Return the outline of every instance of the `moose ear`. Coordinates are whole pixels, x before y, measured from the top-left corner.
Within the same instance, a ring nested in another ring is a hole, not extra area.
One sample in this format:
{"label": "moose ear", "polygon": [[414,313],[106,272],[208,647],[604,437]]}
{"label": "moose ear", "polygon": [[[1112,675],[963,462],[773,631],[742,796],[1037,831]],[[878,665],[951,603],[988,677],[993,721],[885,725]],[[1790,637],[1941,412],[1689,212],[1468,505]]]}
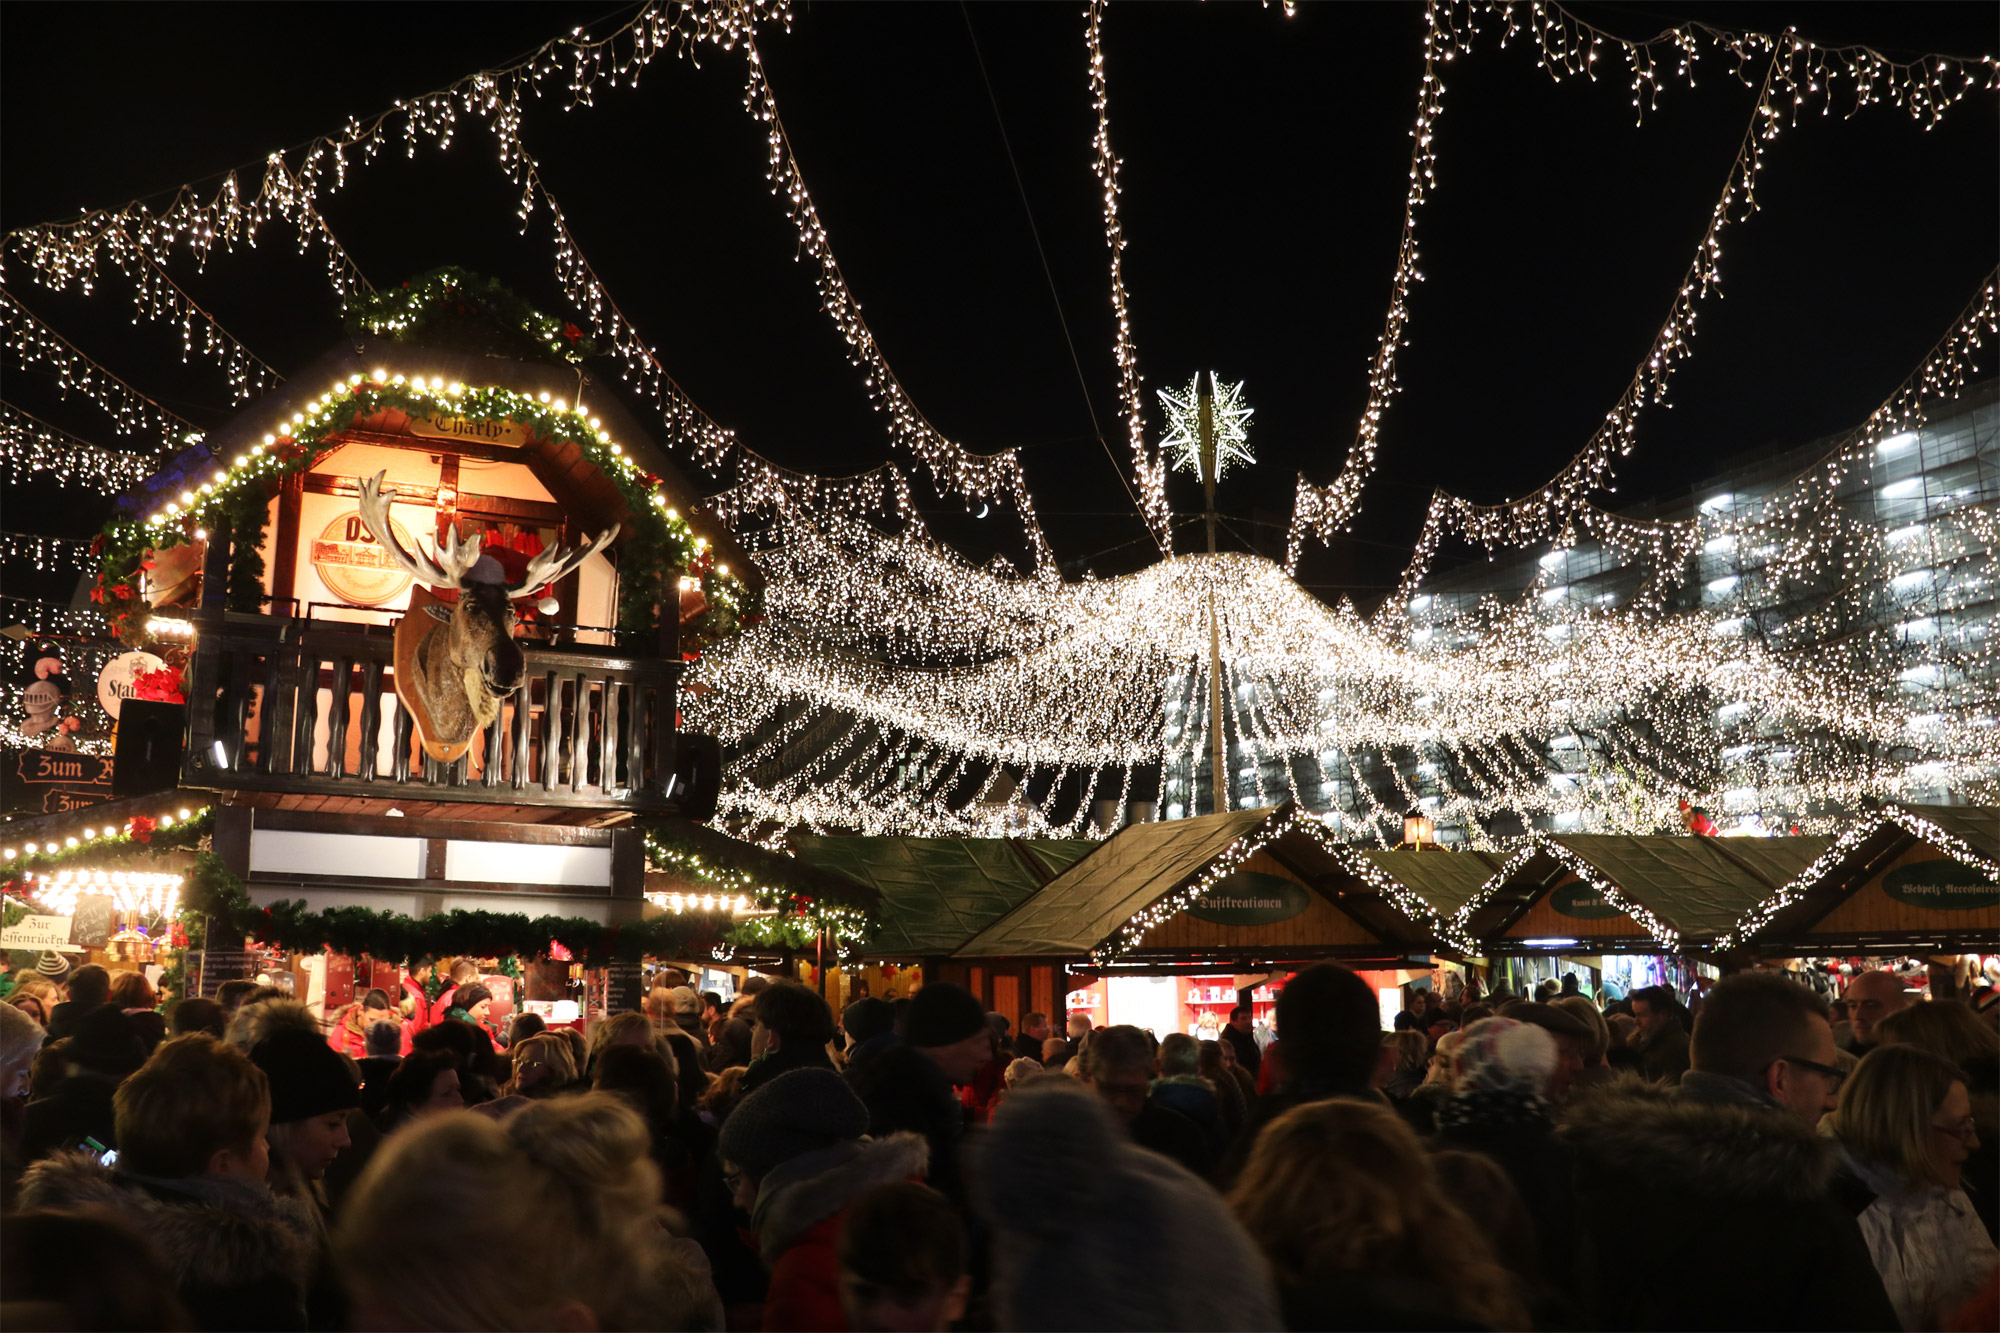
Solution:
{"label": "moose ear", "polygon": [[453,614],[453,606],[431,604],[424,608],[432,618],[443,623],[449,623]]}

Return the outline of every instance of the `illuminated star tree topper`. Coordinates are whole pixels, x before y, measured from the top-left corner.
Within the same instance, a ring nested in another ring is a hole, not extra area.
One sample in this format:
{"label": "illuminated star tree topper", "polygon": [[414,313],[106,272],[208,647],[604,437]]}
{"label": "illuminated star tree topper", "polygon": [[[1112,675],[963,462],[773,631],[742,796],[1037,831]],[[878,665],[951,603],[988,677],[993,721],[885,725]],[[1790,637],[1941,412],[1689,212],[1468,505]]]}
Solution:
{"label": "illuminated star tree topper", "polygon": [[[1217,480],[1235,463],[1253,464],[1256,460],[1248,448],[1247,423],[1254,410],[1243,402],[1243,383],[1223,384],[1213,372],[1208,372],[1212,391],[1211,405],[1216,453]],[[1172,465],[1201,475],[1200,392],[1201,375],[1199,371],[1184,391],[1158,390],[1167,418],[1167,433],[1162,443],[1172,454]]]}

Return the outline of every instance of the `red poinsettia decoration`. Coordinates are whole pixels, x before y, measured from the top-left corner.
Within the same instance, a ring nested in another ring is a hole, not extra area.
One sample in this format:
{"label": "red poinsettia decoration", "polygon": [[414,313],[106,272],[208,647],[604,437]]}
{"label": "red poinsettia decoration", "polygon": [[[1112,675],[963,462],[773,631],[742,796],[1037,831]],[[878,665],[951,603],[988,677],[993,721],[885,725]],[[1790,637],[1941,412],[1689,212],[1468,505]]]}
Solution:
{"label": "red poinsettia decoration", "polygon": [[134,679],[134,697],[141,700],[174,703],[186,703],[182,689],[183,675],[180,669],[170,666],[166,666],[160,669],[138,673]]}
{"label": "red poinsettia decoration", "polygon": [[157,827],[156,818],[144,816],[134,816],[127,821],[126,831],[133,841],[141,843],[149,843]]}
{"label": "red poinsettia decoration", "polygon": [[579,342],[583,335],[582,330],[573,323],[565,323],[562,330],[564,336],[573,344]]}

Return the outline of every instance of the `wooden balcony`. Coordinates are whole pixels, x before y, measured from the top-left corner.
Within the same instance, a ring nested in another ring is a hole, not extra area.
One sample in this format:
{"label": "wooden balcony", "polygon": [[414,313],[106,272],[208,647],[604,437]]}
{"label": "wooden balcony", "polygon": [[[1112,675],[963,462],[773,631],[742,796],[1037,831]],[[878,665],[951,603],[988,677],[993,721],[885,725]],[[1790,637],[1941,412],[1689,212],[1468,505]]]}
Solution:
{"label": "wooden balcony", "polygon": [[[681,661],[524,644],[525,680],[463,758],[448,765],[429,760],[413,739],[413,721],[394,694],[393,639],[385,627],[255,616],[222,616],[212,611],[197,621],[199,638],[187,674],[188,726],[180,785],[244,793],[238,803],[363,811],[410,803],[571,808],[576,812],[677,813],[675,703]],[[275,799],[271,797],[363,798],[355,804]],[[467,808],[457,817],[509,816]]]}

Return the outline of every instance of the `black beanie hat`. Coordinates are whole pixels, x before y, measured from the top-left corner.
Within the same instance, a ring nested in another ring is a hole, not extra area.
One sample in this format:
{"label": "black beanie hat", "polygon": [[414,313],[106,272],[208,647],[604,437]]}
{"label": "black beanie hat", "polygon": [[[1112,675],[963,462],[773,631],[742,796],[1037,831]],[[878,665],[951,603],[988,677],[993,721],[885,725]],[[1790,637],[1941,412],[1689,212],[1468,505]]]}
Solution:
{"label": "black beanie hat", "polygon": [[272,1124],[281,1124],[304,1120],[319,1115],[356,1108],[361,1104],[358,1086],[341,1057],[317,1034],[297,1029],[279,1030],[258,1043],[250,1052],[250,1059],[264,1071],[270,1084]]}
{"label": "black beanie hat", "polygon": [[864,997],[847,1006],[842,1015],[842,1025],[855,1042],[866,1041],[893,1028],[893,1012],[888,1002],[872,997]]}
{"label": "black beanie hat", "polygon": [[724,1119],[717,1146],[720,1156],[756,1178],[796,1156],[862,1137],[869,1127],[869,1111],[841,1076],[829,1068],[805,1067],[784,1073],[746,1096]]}
{"label": "black beanie hat", "polygon": [[934,1048],[952,1045],[989,1030],[984,1009],[967,990],[947,982],[932,982],[923,986],[912,1000],[904,1037],[909,1045],[922,1048]]}

